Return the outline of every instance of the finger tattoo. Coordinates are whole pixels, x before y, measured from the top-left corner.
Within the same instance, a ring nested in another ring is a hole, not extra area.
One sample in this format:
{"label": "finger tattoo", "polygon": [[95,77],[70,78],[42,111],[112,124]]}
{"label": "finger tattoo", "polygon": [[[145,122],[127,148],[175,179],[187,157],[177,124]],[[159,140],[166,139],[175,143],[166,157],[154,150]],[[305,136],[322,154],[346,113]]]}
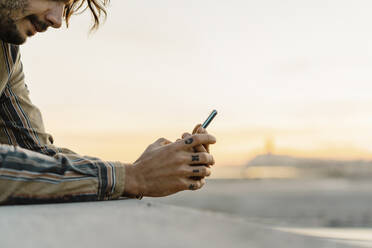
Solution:
{"label": "finger tattoo", "polygon": [[193,143],[194,139],[193,141],[193,138],[190,138],[186,140],[185,143],[186,144],[188,145]]}
{"label": "finger tattoo", "polygon": [[191,190],[195,189],[195,185],[194,184],[190,184],[189,189]]}
{"label": "finger tattoo", "polygon": [[194,173],[199,173],[199,170],[198,169],[194,169],[193,172]]}
{"label": "finger tattoo", "polygon": [[199,161],[199,155],[192,155],[192,161]]}

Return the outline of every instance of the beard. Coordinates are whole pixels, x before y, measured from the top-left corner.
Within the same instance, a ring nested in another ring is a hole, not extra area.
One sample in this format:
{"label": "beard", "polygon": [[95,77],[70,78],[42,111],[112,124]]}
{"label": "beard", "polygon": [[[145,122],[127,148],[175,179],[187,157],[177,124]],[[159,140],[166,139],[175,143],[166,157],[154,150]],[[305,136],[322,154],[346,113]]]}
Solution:
{"label": "beard", "polygon": [[15,20],[11,17],[17,14],[22,14],[25,12],[28,5],[28,0],[0,0],[0,40],[9,43],[17,45],[23,44],[26,40],[26,37],[23,36],[17,27]]}
{"label": "beard", "polygon": [[26,37],[22,36],[16,25],[12,20],[8,20],[7,22],[0,21],[0,40],[4,41],[4,42],[13,44],[17,45],[21,45],[22,44],[26,41]]}

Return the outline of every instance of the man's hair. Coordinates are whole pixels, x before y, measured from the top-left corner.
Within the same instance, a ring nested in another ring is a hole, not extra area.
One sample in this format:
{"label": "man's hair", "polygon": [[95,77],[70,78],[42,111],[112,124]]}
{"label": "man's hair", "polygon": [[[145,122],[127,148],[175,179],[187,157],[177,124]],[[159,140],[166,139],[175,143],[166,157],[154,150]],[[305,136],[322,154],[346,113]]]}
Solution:
{"label": "man's hair", "polygon": [[66,22],[67,28],[69,25],[69,21],[71,16],[75,13],[81,10],[78,14],[84,12],[87,8],[91,11],[94,22],[94,23],[91,28],[91,30],[95,30],[99,27],[100,21],[102,14],[106,19],[107,13],[105,9],[110,0],[73,0],[71,4],[67,5],[66,6],[64,10],[64,18]]}

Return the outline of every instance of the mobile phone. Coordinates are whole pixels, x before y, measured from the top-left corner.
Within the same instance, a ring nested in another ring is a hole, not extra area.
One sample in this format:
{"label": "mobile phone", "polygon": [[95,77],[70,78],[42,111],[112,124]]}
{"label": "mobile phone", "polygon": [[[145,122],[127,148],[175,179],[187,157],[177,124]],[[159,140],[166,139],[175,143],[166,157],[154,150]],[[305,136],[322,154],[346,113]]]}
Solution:
{"label": "mobile phone", "polygon": [[216,111],[218,110],[213,110],[211,113],[202,125],[202,128],[206,129],[214,118],[215,118],[218,112]]}

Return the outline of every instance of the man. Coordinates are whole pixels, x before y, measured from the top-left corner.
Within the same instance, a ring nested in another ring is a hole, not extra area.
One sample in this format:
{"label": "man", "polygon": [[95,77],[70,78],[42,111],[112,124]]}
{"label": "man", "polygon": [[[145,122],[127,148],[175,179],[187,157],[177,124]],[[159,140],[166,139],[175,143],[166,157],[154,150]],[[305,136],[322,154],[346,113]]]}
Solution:
{"label": "man", "polygon": [[193,135],[186,133],[180,139],[173,143],[163,138],[159,139],[148,147],[142,155],[132,164],[126,164],[119,162],[110,162],[86,156],[81,156],[67,149],[54,146],[52,136],[45,132],[40,112],[30,101],[28,91],[24,81],[24,76],[18,46],[26,42],[27,38],[39,32],[47,31],[48,27],[61,28],[63,18],[67,24],[71,15],[86,4],[92,13],[94,20],[93,29],[98,27],[101,14],[106,14],[104,8],[109,0],[100,1],[96,0],[0,0],[0,185],[0,204],[7,204],[49,202],[55,202],[116,199],[122,196],[131,197],[154,196],[152,197],[166,196],[184,190],[198,190],[205,184],[205,177],[210,175],[210,165],[214,165],[214,158],[209,152],[209,145],[214,144],[217,140],[198,125],[193,131]]}

